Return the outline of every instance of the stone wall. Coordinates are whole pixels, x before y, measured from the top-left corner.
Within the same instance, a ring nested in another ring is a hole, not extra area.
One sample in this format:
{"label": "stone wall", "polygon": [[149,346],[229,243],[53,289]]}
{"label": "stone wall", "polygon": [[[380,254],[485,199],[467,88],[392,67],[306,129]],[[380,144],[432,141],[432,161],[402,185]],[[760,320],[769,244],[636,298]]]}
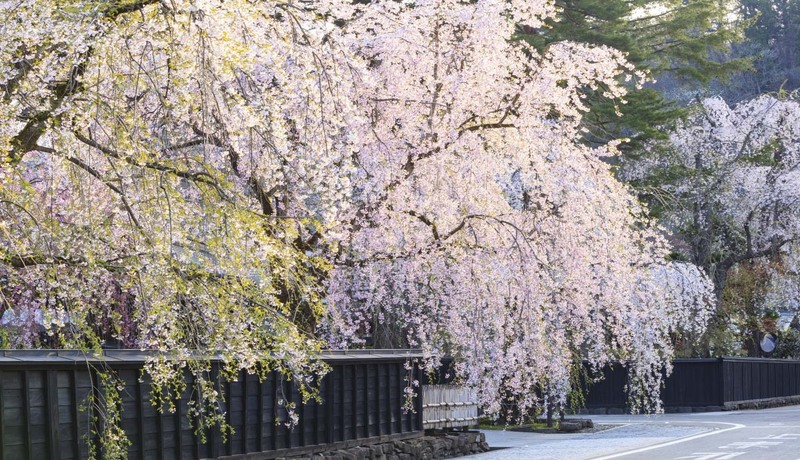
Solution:
{"label": "stone wall", "polygon": [[[697,406],[668,406],[664,407],[664,413],[671,413],[712,412],[770,408],[787,406],[800,404],[800,396],[784,396],[778,397],[751,400],[727,402],[722,406],[717,405]],[[591,409],[582,409],[577,412],[584,415],[616,415],[629,414],[630,412],[624,409],[617,407],[594,407]]]}
{"label": "stone wall", "polygon": [[441,432],[417,438],[376,444],[368,446],[356,447],[310,455],[286,457],[286,459],[299,460],[435,460],[455,457],[489,451],[489,447],[485,440],[484,433],[470,431],[468,432]]}

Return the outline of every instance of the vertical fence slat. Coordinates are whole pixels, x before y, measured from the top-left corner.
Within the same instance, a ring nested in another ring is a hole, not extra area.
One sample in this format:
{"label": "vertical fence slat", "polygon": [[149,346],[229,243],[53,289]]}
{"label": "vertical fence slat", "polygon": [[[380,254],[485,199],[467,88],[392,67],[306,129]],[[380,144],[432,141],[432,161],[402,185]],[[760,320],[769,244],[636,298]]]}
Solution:
{"label": "vertical fence slat", "polygon": [[81,403],[79,398],[77,370],[73,370],[70,374],[70,379],[72,386],[72,398],[73,396],[72,405],[73,409],[71,414],[73,431],[72,444],[74,454],[73,458],[77,459],[80,458],[80,444],[81,442],[79,408]]}
{"label": "vertical fence slat", "polygon": [[800,394],[800,365],[797,363],[793,363],[793,381],[792,394]]}
{"label": "vertical fence slat", "polygon": [[358,404],[357,397],[357,365],[348,366],[348,370],[352,372],[352,377],[348,383],[350,388],[351,401],[352,409],[352,437],[356,438],[360,435],[358,434],[357,415]]}
{"label": "vertical fence slat", "polygon": [[393,399],[395,399],[394,415],[396,421],[397,431],[402,433],[404,428],[403,412],[404,396],[404,392],[405,385],[404,381],[405,369],[399,362],[394,368],[393,374],[395,375],[397,384],[394,390]]}
{"label": "vertical fence slat", "polygon": [[417,396],[414,402],[415,408],[414,421],[416,422],[414,425],[414,430],[420,431],[424,430],[423,421],[423,407],[421,389],[422,382],[424,381],[424,377],[422,369],[418,367],[414,370],[415,374],[415,379],[417,383]]}
{"label": "vertical fence slat", "polygon": [[[224,383],[224,389],[222,394],[224,394],[226,399],[225,409],[225,421],[228,426],[232,426],[232,411],[233,409],[232,404],[231,389],[232,383],[226,380]],[[225,444],[225,449],[224,454],[228,455],[232,455],[234,453],[233,444],[233,440],[234,436],[229,432],[227,436],[227,441]]]}
{"label": "vertical fence slat", "polygon": [[145,441],[146,437],[145,432],[145,407],[144,409],[145,400],[143,392],[141,379],[136,379],[136,392],[137,402],[136,406],[137,412],[137,420],[139,444],[138,449],[140,459],[145,460],[146,457],[145,452]]}
{"label": "vertical fence slat", "polygon": [[172,417],[175,434],[175,458],[178,460],[183,460],[183,443],[182,420],[183,415],[182,413],[183,393],[181,393],[175,407],[175,412]]}
{"label": "vertical fence slat", "polygon": [[381,387],[381,383],[380,379],[382,366],[384,365],[380,364],[377,366],[375,366],[375,381],[374,385],[376,397],[376,415],[375,422],[377,426],[376,435],[380,436],[383,434],[382,429],[382,403],[381,396],[382,392],[380,391]]}
{"label": "vertical fence slat", "polygon": [[49,425],[46,431],[48,434],[49,454],[51,459],[60,459],[59,418],[58,390],[57,381],[57,371],[49,369],[46,373],[46,386],[47,410]]}
{"label": "vertical fence slat", "polygon": [[5,404],[4,402],[5,398],[3,398],[4,386],[3,379],[4,381],[4,372],[0,370],[0,460],[4,460],[5,458],[4,448],[5,444]]}
{"label": "vertical fence slat", "polygon": [[276,382],[274,372],[270,374],[268,380],[264,384],[269,391],[265,391],[267,401],[270,405],[271,410],[267,413],[271,414],[268,419],[268,423],[266,426],[270,440],[268,446],[265,450],[276,450],[275,427],[275,417],[276,413],[275,410],[277,396],[274,387]]}
{"label": "vertical fence slat", "polygon": [[241,379],[242,389],[242,430],[241,453],[245,453],[248,452],[247,445],[247,441],[250,430],[249,429],[249,425],[247,417],[249,406],[248,408],[249,389],[248,382],[249,376],[247,372],[243,371],[241,373],[243,378]]}
{"label": "vertical fence slat", "polygon": [[[325,426],[324,423],[324,415],[325,409],[323,406],[325,400],[321,400],[324,396],[324,381],[318,380],[318,388],[320,401],[314,401],[316,400],[309,401],[313,408],[313,441],[310,442],[315,445],[323,444],[327,439]],[[322,434],[324,429],[325,435]]]}
{"label": "vertical fence slat", "polygon": [[[221,456],[220,447],[221,441],[219,431],[213,429],[208,431],[207,436],[210,442],[208,444],[211,457],[217,457]],[[219,385],[219,372],[218,365],[212,363],[211,367],[210,378],[218,391],[222,391],[222,389]]]}
{"label": "vertical fence slat", "polygon": [[372,423],[373,417],[372,417],[374,409],[370,396],[370,371],[373,366],[363,365],[362,368],[364,370],[363,374],[364,398],[364,436],[369,438],[372,434]]}
{"label": "vertical fence slat", "polygon": [[[295,385],[292,385],[292,400],[296,403],[295,408],[300,420],[299,424],[292,429],[297,430],[298,438],[298,443],[297,447],[302,447],[306,445],[306,426],[308,422],[305,418],[305,404],[303,404],[301,396],[297,390]],[[293,444],[291,447],[295,447]]]}
{"label": "vertical fence slat", "polygon": [[257,418],[257,424],[256,428],[257,432],[257,438],[256,445],[259,452],[264,451],[263,441],[264,431],[264,423],[262,411],[263,411],[263,387],[264,387],[263,383],[259,381],[257,387],[257,404],[256,408]]}
{"label": "vertical fence slat", "polygon": [[33,459],[32,453],[31,430],[31,424],[30,419],[31,415],[30,410],[30,396],[29,392],[30,384],[29,371],[25,370],[23,373],[23,415],[25,419],[26,432],[25,437],[26,455],[29,460]]}
{"label": "vertical fence slat", "polygon": [[[102,410],[94,406],[92,410],[96,411],[97,415],[93,418],[91,417],[94,413],[90,412],[90,425],[93,432],[90,436],[95,449],[100,455],[102,457],[101,433],[103,432],[104,426],[102,415]],[[90,371],[91,380],[91,392],[93,400],[93,406],[100,404],[102,396],[102,389],[97,369],[92,367]]]}
{"label": "vertical fence slat", "polygon": [[730,391],[730,382],[728,378],[729,372],[728,367],[722,358],[718,359],[720,370],[720,376],[717,385],[721,388],[720,394],[720,398],[717,405],[722,406]]}
{"label": "vertical fence slat", "polygon": [[[201,458],[202,454],[207,453],[207,451],[202,449],[203,446],[207,449],[207,443],[205,446],[201,445],[200,435],[193,434],[193,438],[194,440],[193,445],[194,459]],[[201,399],[200,401],[199,391],[197,383],[197,378],[201,371],[197,371],[192,377],[192,383],[193,393],[192,398],[194,398],[194,402],[199,406]]]}
{"label": "vertical fence slat", "polygon": [[156,420],[156,425],[158,433],[156,437],[157,448],[158,452],[158,457],[162,460],[167,460],[166,454],[164,446],[165,442],[164,436],[165,436],[163,420],[166,415],[163,411],[164,411],[163,405],[154,411]]}
{"label": "vertical fence slat", "polygon": [[324,407],[326,431],[326,443],[334,443],[334,382],[333,377],[329,374],[324,377],[325,391]]}
{"label": "vertical fence slat", "polygon": [[393,404],[391,386],[391,374],[392,364],[388,363],[385,366],[385,378],[382,384],[381,388],[384,388],[384,396],[385,400],[384,415],[385,419],[384,421],[386,429],[386,434],[392,434],[394,429],[392,425]]}

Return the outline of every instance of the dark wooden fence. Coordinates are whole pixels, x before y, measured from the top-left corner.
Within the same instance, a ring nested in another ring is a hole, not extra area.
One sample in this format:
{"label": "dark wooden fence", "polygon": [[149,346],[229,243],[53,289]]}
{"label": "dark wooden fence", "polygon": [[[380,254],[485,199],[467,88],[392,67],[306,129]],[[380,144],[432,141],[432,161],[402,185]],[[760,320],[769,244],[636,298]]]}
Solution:
{"label": "dark wooden fence", "polygon": [[[246,458],[273,458],[290,454],[303,454],[358,445],[420,436],[423,429],[418,397],[416,413],[402,410],[407,375],[406,362],[417,355],[411,352],[395,352],[382,350],[324,353],[323,358],[333,369],[319,383],[323,403],[303,403],[294,385],[274,374],[261,383],[256,376],[241,373],[236,382],[220,381],[219,386],[227,397],[223,409],[234,434],[224,440],[218,430],[208,431],[206,443],[196,436],[186,415],[192,395],[188,390],[182,396],[174,413],[160,413],[150,402],[150,386],[147,380],[141,381],[141,370],[146,354],[133,351],[107,351],[102,360],[87,357],[80,352],[31,350],[27,351],[0,351],[0,460],[85,459],[91,444],[98,445],[96,412],[86,398],[101,391],[95,366],[101,363],[116,371],[126,387],[122,392],[122,426],[131,443],[128,459],[193,459],[261,453]],[[280,400],[297,403],[300,422],[291,430],[285,426],[288,414]],[[190,389],[192,376],[187,376]]]}
{"label": "dark wooden fence", "polygon": [[[679,359],[674,361],[673,373],[666,379],[662,394],[663,402],[666,409],[710,409],[731,407],[743,402],[796,396],[800,396],[800,361],[757,358],[719,358],[717,359]],[[624,389],[628,377],[626,368],[618,365],[603,370],[604,379],[590,386],[586,400],[586,407],[590,410],[612,409],[623,410],[627,409],[627,399]]]}

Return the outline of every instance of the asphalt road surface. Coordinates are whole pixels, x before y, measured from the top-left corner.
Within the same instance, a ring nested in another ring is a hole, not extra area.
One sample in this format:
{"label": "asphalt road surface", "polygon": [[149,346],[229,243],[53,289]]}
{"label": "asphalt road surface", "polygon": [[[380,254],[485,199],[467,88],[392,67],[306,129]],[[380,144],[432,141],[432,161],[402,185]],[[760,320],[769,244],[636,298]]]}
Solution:
{"label": "asphalt road surface", "polygon": [[588,416],[597,424],[615,425],[613,429],[587,434],[543,434],[502,431],[486,431],[487,442],[494,450],[490,452],[463,458],[479,460],[539,459],[544,460],[618,459],[629,460],[639,459],[654,460],[800,460],[800,405],[773,409],[689,414],[669,414],[657,416]]}

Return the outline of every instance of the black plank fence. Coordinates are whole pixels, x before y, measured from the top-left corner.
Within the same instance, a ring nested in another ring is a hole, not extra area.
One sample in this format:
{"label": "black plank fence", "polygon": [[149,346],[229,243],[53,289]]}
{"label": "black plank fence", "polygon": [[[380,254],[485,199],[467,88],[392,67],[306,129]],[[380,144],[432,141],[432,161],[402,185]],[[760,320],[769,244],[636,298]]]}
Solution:
{"label": "black plank fence", "polygon": [[[407,374],[406,363],[418,356],[412,351],[377,350],[323,353],[323,358],[333,369],[319,382],[323,403],[303,403],[295,386],[274,373],[261,383],[256,376],[242,372],[236,382],[222,381],[218,384],[226,396],[224,411],[234,434],[224,441],[218,429],[208,431],[205,443],[195,434],[186,415],[191,395],[188,389],[182,396],[174,413],[160,412],[150,403],[150,383],[140,380],[142,366],[147,355],[138,351],[108,350],[101,362],[117,372],[126,387],[122,392],[122,427],[131,442],[128,452],[128,459],[192,459],[228,456],[251,459],[280,457],[289,454],[304,454],[365,444],[417,437],[423,435],[421,398],[416,398],[417,411],[403,411]],[[0,460],[83,459],[88,456],[90,443],[98,443],[92,404],[86,404],[87,397],[98,392],[98,376],[92,365],[101,361],[73,351],[20,350],[16,351],[0,351]],[[280,399],[296,403],[300,423],[291,430],[285,424],[288,414]],[[415,378],[420,377],[418,370],[412,369]]]}
{"label": "black plank fence", "polygon": [[[88,455],[90,443],[97,445],[97,436],[90,434],[99,427],[93,421],[94,408],[86,403],[87,397],[98,393],[98,376],[92,365],[101,362],[117,372],[126,387],[122,392],[122,426],[131,443],[127,454],[130,459],[190,459],[223,457],[255,459],[307,454],[380,442],[418,437],[423,434],[423,398],[415,398],[415,412],[402,411],[408,375],[407,362],[420,356],[416,352],[380,350],[340,352],[326,352],[322,357],[333,369],[319,382],[323,403],[303,403],[293,384],[273,374],[262,382],[252,375],[241,373],[236,381],[220,381],[219,386],[227,397],[223,410],[235,433],[224,440],[218,430],[210,430],[205,443],[195,434],[186,415],[191,395],[188,391],[183,394],[174,413],[157,411],[150,402],[150,384],[140,376],[146,354],[137,351],[109,350],[101,360],[73,351],[26,350],[22,351],[0,351],[0,460],[62,459],[85,459]],[[666,410],[702,410],[732,408],[743,402],[800,396],[800,361],[746,358],[676,360],[662,393]],[[627,370],[620,365],[604,370],[605,379],[592,385],[587,395],[586,408],[590,411],[625,411]],[[300,422],[292,431],[285,426],[288,414],[280,399],[297,404]],[[426,383],[427,377],[412,367],[412,377]],[[188,388],[193,379],[187,374]]]}
{"label": "black plank fence", "polygon": [[[800,396],[800,361],[790,360],[755,358],[718,358],[714,359],[680,359],[673,361],[673,372],[665,381],[662,397],[666,411],[685,411],[720,410],[738,408],[752,402],[776,400]],[[586,396],[586,407],[590,413],[610,411],[622,412],[627,410],[627,399],[624,389],[628,377],[626,367],[617,365],[603,370],[604,379],[591,385]]]}

